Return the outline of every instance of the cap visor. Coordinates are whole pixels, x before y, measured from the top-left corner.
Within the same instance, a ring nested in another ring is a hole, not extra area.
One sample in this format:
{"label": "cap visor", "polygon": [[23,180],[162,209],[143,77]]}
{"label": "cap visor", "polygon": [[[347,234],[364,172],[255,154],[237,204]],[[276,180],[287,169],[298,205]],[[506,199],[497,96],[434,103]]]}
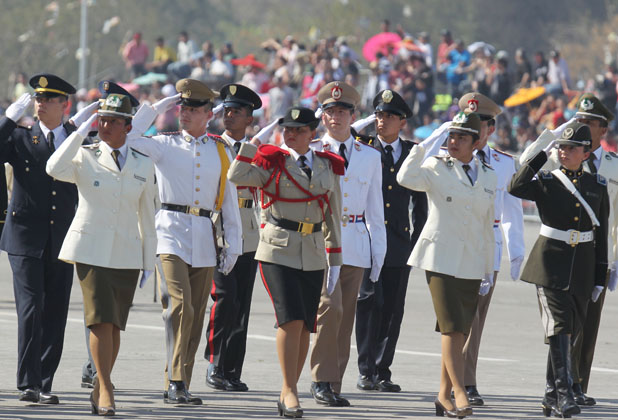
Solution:
{"label": "cap visor", "polygon": [[338,102],[334,101],[336,102],[332,102],[325,104],[322,105],[322,109],[326,109],[331,108],[335,106],[339,106],[351,109],[353,109],[355,106],[352,104],[344,102]]}

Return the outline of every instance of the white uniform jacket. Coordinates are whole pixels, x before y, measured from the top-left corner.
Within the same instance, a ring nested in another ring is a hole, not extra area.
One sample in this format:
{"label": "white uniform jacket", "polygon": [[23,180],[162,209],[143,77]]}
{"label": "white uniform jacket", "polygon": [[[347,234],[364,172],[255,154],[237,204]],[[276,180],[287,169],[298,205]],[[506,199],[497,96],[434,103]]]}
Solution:
{"label": "white uniform jacket", "polygon": [[[592,153],[596,154],[597,169],[597,173],[607,179],[607,188],[610,201],[610,212],[608,226],[609,235],[608,242],[608,263],[611,268],[613,263],[618,262],[618,155],[612,152],[607,152],[600,147]],[[524,163],[546,147],[556,138],[549,130],[545,130],[537,139],[526,148],[520,157],[520,163]],[[561,167],[558,157],[557,150],[553,148],[547,162],[542,168],[550,171]],[[590,172],[587,162],[583,162],[584,170]]]}
{"label": "white uniform jacket", "polygon": [[75,183],[78,189],[79,198],[77,211],[68,231],[59,254],[59,259],[71,263],[77,262],[97,266],[120,269],[132,269],[155,270],[156,237],[154,220],[156,189],[153,163],[151,159],[136,151],[129,148],[124,166],[119,170],[110,152],[96,144],[81,147],[84,138],[74,131],[52,155],[47,162],[46,170],[49,175],[61,181]]}
{"label": "white uniform jacket", "polygon": [[[341,217],[342,227],[342,244],[343,264],[359,267],[368,268],[372,267],[372,263],[381,269],[386,253],[386,235],[382,191],[382,173],[380,152],[370,146],[355,140],[351,135],[352,145],[347,153],[349,164],[344,176],[340,177],[342,200],[342,213]],[[340,142],[326,135],[320,140],[314,141],[310,145],[314,150],[338,153]]]}
{"label": "white uniform jacket", "polygon": [[424,161],[425,150],[422,145],[414,147],[402,165],[397,175],[397,181],[403,186],[414,190],[427,192],[428,202],[428,218],[408,262],[412,266],[465,279],[479,279],[494,271],[494,234],[493,230],[494,212],[494,204],[497,181],[494,171],[480,162],[475,156],[471,164],[477,165],[477,178],[473,187],[460,162],[448,156],[433,156]]}

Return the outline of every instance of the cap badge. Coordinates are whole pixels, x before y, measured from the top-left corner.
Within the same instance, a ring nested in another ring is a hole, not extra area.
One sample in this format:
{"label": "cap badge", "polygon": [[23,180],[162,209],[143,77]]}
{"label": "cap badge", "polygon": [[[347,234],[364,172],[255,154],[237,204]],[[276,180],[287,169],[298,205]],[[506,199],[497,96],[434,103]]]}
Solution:
{"label": "cap badge", "polygon": [[188,90],[185,90],[184,95],[181,95],[186,98],[190,98],[192,93],[191,90],[187,89]]}
{"label": "cap badge", "polygon": [[235,95],[237,91],[237,89],[236,85],[232,85],[229,87],[229,91],[231,95]]}
{"label": "cap badge", "polygon": [[300,110],[296,109],[292,109],[294,110],[291,110],[291,116],[293,120],[295,120],[299,117],[300,113]]}
{"label": "cap badge", "polygon": [[460,124],[463,124],[467,122],[468,120],[468,118],[466,114],[462,112],[460,112],[453,118],[453,122]]}
{"label": "cap badge", "polygon": [[339,100],[342,96],[342,89],[337,85],[331,89],[331,96],[335,101]]}
{"label": "cap badge", "polygon": [[573,136],[574,132],[573,128],[569,128],[571,127],[567,128],[566,128],[563,133],[562,136],[563,139],[569,139]]}
{"label": "cap badge", "polygon": [[472,112],[476,112],[478,109],[478,100],[474,99],[472,99],[468,101],[468,109]]}
{"label": "cap badge", "polygon": [[106,106],[118,108],[121,104],[121,100],[120,96],[111,94],[107,98],[105,104]]}
{"label": "cap badge", "polygon": [[38,84],[43,88],[47,87],[48,83],[48,81],[45,76],[44,78],[43,76],[39,78]]}
{"label": "cap badge", "polygon": [[103,89],[106,91],[110,90],[109,89],[109,82],[105,81],[103,85]]}
{"label": "cap badge", "polygon": [[589,99],[585,98],[581,100],[580,104],[580,108],[585,111],[588,111],[593,109],[594,105],[592,101]]}
{"label": "cap badge", "polygon": [[382,99],[384,103],[389,103],[391,102],[393,98],[393,94],[391,90],[385,90],[382,94]]}

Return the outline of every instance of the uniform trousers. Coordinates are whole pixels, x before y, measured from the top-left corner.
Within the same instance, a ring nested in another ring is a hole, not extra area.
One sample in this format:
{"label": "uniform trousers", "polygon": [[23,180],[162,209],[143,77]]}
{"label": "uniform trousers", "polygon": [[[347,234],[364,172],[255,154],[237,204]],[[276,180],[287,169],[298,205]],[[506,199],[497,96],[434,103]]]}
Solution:
{"label": "uniform trousers", "polygon": [[537,285],[537,294],[542,321],[546,337],[564,334],[570,334],[572,346],[574,339],[582,334],[584,319],[590,298],[572,294],[567,290],[562,290],[545,287]]}
{"label": "uniform trousers", "polygon": [[369,279],[370,269],[365,271],[358,298],[356,312],[356,340],[358,352],[358,365],[360,374],[371,378],[375,377],[379,380],[391,380],[391,372],[390,367],[393,361],[404,312],[405,299],[411,266],[404,267],[383,267],[377,282],[373,282]]}
{"label": "uniform trousers", "polygon": [[342,265],[338,281],[331,295],[328,295],[326,287],[326,276],[323,283],[318,311],[316,334],[314,338],[310,361],[313,381],[318,382],[329,382],[334,392],[340,393],[342,381],[349,358],[352,332],[356,310],[357,299],[365,268],[346,265]]}
{"label": "uniform trousers", "polygon": [[195,357],[199,344],[202,332],[209,291],[211,286],[214,267],[193,267],[185,262],[178,256],[170,254],[160,254],[156,266],[160,288],[160,292],[163,311],[167,356],[165,372],[165,389],[169,387],[169,381],[183,381],[188,389],[191,381]]}
{"label": "uniform trousers", "polygon": [[13,282],[18,322],[17,388],[22,390],[31,387],[39,386],[45,392],[51,392],[53,378],[61,358],[73,276],[73,265],[61,261],[52,257],[48,246],[40,258],[8,254],[8,258],[13,274]]}
{"label": "uniform trousers", "polygon": [[486,295],[478,297],[478,306],[475,315],[473,319],[471,328],[463,348],[464,364],[464,385],[468,386],[477,385],[476,372],[480,346],[484,326],[492,296],[496,285],[498,271],[494,271],[494,284]]}
{"label": "uniform trousers", "polygon": [[255,259],[255,252],[248,252],[239,256],[233,269],[227,276],[215,270],[214,278],[210,295],[213,302],[211,307],[206,336],[208,341],[206,347],[204,356],[210,363],[215,365],[229,379],[240,379],[246,350],[246,343],[252,296],[258,263]]}

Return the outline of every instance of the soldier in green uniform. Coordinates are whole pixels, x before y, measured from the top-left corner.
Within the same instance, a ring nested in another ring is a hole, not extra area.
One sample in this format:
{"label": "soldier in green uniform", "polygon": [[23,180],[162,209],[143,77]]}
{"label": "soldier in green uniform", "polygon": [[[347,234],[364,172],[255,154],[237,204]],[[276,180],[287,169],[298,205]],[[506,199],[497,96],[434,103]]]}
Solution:
{"label": "soldier in green uniform", "polygon": [[540,234],[532,250],[521,277],[525,281],[536,285],[542,320],[549,345],[546,392],[542,403],[545,416],[552,414],[562,417],[580,413],[580,408],[575,402],[571,384],[570,354],[572,341],[581,331],[588,304],[605,284],[607,268],[607,245],[609,206],[606,178],[599,174],[594,175],[584,171],[582,163],[590,156],[591,132],[587,125],[574,121],[567,124],[558,140],[560,168],[550,171],[541,169],[547,161],[554,142],[522,165],[510,182],[509,191],[513,196],[535,201],[542,223]]}

